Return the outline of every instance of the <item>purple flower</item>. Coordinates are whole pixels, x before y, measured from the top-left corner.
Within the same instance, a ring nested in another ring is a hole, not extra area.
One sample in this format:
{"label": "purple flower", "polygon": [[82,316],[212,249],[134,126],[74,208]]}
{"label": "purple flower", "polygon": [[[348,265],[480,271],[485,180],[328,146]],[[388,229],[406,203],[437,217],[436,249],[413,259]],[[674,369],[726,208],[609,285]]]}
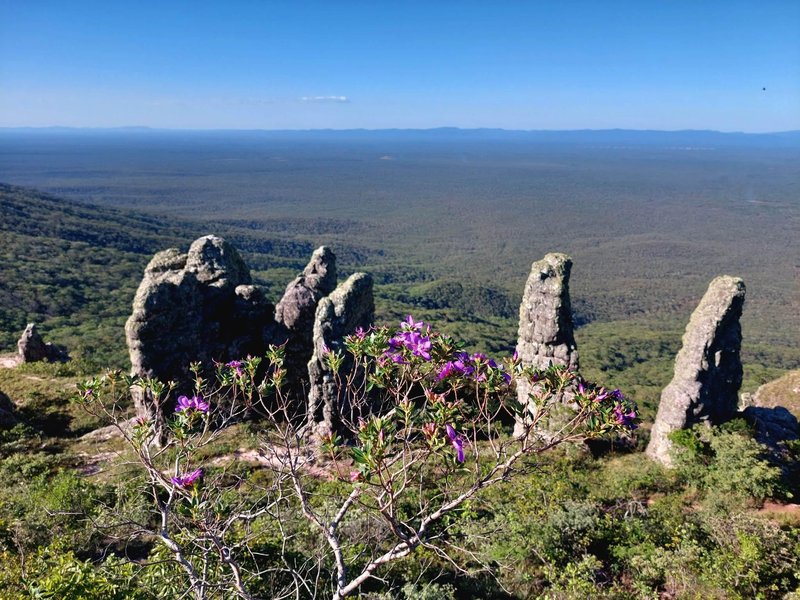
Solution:
{"label": "purple flower", "polygon": [[197,480],[203,476],[203,470],[199,468],[183,476],[172,477],[171,480],[174,485],[178,487],[184,488],[191,487],[195,484]]}
{"label": "purple flower", "polygon": [[243,365],[242,361],[234,360],[229,362],[224,366],[234,369],[239,376],[243,375],[242,365]]}
{"label": "purple flower", "polygon": [[468,354],[464,352],[460,352],[456,354],[457,360],[453,363],[455,368],[460,372],[460,374],[467,377],[473,374],[475,370],[474,366],[470,364],[470,358]]}
{"label": "purple flower", "polygon": [[446,429],[447,435],[450,440],[451,444],[457,452],[457,458],[458,462],[463,463],[465,460],[463,447],[464,443],[462,436],[460,436],[450,424],[446,424]]}
{"label": "purple flower", "polygon": [[414,321],[413,317],[409,314],[404,321],[401,322],[401,328],[406,331],[420,331],[424,324],[424,321]]}
{"label": "purple flower", "polygon": [[430,338],[421,336],[418,332],[411,332],[406,334],[405,346],[411,351],[413,355],[418,356],[426,360],[431,360],[431,356],[430,352],[432,344],[431,343]]}
{"label": "purple flower", "polygon": [[363,327],[358,326],[355,331],[355,336],[360,340],[364,340],[366,336],[366,332],[363,328]]}
{"label": "purple flower", "polygon": [[[421,357],[425,360],[431,360],[431,356],[430,352],[432,344],[429,337],[423,336],[416,330],[407,330],[400,332],[388,341],[389,349],[388,353],[400,353],[403,349],[407,349],[415,356]],[[396,362],[402,362],[397,360],[393,359]]]}
{"label": "purple flower", "polygon": [[585,395],[586,391],[586,389],[582,380],[578,380],[577,390],[578,394],[583,395]]}
{"label": "purple flower", "polygon": [[632,409],[626,413],[622,404],[619,403],[615,405],[613,412],[614,417],[618,424],[631,429],[636,429],[637,425],[634,422],[637,416],[635,411]]}
{"label": "purple flower", "polygon": [[191,411],[195,411],[203,413],[208,413],[210,406],[209,402],[203,400],[201,396],[193,396],[191,399],[186,396],[180,396],[177,401],[175,412],[181,412],[190,413]]}
{"label": "purple flower", "polygon": [[455,366],[452,361],[447,361],[439,370],[437,376],[437,380],[440,381],[455,374],[459,374],[460,372]]}
{"label": "purple flower", "polygon": [[400,337],[394,337],[388,340],[389,351],[396,352],[400,350],[404,347],[404,339]]}
{"label": "purple flower", "polygon": [[402,355],[399,354],[389,353],[385,356],[388,356],[394,363],[401,364],[408,364],[408,361],[405,360]]}

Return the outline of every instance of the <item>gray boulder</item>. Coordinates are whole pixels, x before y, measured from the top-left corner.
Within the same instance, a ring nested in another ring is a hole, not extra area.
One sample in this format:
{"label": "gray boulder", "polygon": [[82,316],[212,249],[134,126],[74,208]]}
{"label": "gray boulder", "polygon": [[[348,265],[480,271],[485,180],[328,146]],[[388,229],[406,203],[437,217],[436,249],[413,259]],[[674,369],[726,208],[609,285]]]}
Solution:
{"label": "gray boulder", "polygon": [[745,296],[745,285],[739,277],[722,276],[714,279],[691,317],[683,337],[683,345],[676,358],[673,379],[663,391],[648,447],[647,455],[667,466],[671,466],[669,434],[678,429],[690,428],[697,423],[716,425],[732,418],[737,413],[738,395],[743,373],[740,354],[742,336],[740,322]]}
{"label": "gray boulder", "polygon": [[308,374],[307,365],[313,354],[313,334],[315,315],[319,301],[334,291],[337,283],[336,261],[334,253],[327,247],[323,246],[314,251],[310,261],[303,271],[288,285],[282,298],[275,308],[275,328],[270,337],[273,343],[285,344],[285,366],[287,373],[287,384],[289,392],[294,398],[304,398],[308,388]]}
{"label": "gray boulder", "polygon": [[[574,338],[569,289],[569,283],[572,261],[569,256],[559,253],[549,253],[542,259],[533,263],[524,291],[520,311],[517,348],[518,356],[523,365],[546,369],[549,365],[563,365],[577,371],[579,364],[577,346]],[[529,395],[534,391],[534,386],[520,378],[517,382],[517,398],[522,405],[529,405]],[[524,429],[524,422],[518,422],[514,432],[519,436]]]}
{"label": "gray boulder", "polygon": [[50,343],[45,343],[37,328],[36,323],[29,323],[17,342],[19,361],[24,363],[45,361],[54,362],[58,361],[62,362],[69,359],[66,349],[60,346]]}
{"label": "gray boulder", "polygon": [[[252,285],[248,268],[234,247],[220,237],[206,236],[193,242],[187,254],[171,249],[157,253],[147,266],[133,303],[133,310],[125,328],[133,374],[178,383],[178,392],[190,391],[189,363],[198,361],[207,365],[212,361],[225,362],[252,354],[262,354],[265,349],[263,332],[273,319],[274,306],[265,300],[262,290]],[[172,407],[160,407],[157,400],[134,387],[133,393],[138,413],[155,419],[157,430]]]}
{"label": "gray boulder", "polygon": [[17,342],[18,352],[23,362],[37,362],[47,360],[47,348],[45,343],[38,331],[35,323],[29,323]]}
{"label": "gray boulder", "polygon": [[355,332],[359,327],[367,330],[374,321],[373,277],[364,273],[356,273],[351,276],[328,296],[321,300],[316,309],[313,333],[313,354],[308,364],[310,387],[308,402],[308,418],[313,433],[321,436],[340,431],[343,418],[348,421],[352,420],[351,410],[359,408],[353,406],[353,399],[348,397],[344,390],[338,388],[336,375],[329,369],[325,357],[328,352],[343,352],[344,360],[340,372],[342,379],[354,369],[353,363],[346,354],[343,341],[344,337]]}

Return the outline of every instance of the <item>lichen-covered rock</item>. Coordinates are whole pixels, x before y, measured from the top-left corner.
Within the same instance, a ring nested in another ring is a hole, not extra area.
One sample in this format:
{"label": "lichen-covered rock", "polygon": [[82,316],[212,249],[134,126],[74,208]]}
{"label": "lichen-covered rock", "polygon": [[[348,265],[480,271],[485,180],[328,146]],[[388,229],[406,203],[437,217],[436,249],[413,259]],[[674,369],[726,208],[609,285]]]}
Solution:
{"label": "lichen-covered rock", "polygon": [[271,337],[272,343],[285,344],[285,362],[288,391],[296,398],[304,397],[308,387],[308,376],[307,365],[313,353],[313,333],[316,310],[320,300],[334,291],[337,281],[335,254],[328,248],[323,246],[315,250],[307,266],[286,288],[285,293],[275,309],[275,327]]}
{"label": "lichen-covered rock", "polygon": [[335,432],[339,429],[342,417],[349,417],[350,400],[346,395],[344,390],[338,388],[334,373],[330,371],[324,356],[329,352],[342,352],[345,358],[340,373],[343,377],[353,369],[353,365],[344,351],[343,337],[355,332],[357,328],[367,329],[372,325],[374,318],[373,280],[370,275],[363,273],[355,273],[335,289],[331,294],[320,301],[316,310],[313,332],[313,354],[308,364],[310,387],[308,402],[308,415],[310,424],[314,433],[321,436]]}
{"label": "lichen-covered rock", "polygon": [[[126,335],[133,374],[165,381],[173,380],[186,387],[189,377],[188,364],[197,361],[208,365],[213,360],[224,362],[242,357],[248,353],[261,354],[264,350],[263,330],[272,322],[274,307],[264,298],[263,291],[252,285],[249,270],[234,247],[220,237],[206,236],[195,241],[186,255],[173,248],[157,253],[146,267],[143,279],[134,298],[132,313],[126,324]],[[139,414],[153,418],[158,428],[171,409],[160,406],[138,388],[133,388],[133,395]]]}
{"label": "lichen-covered rock", "polygon": [[35,323],[29,323],[17,342],[19,361],[24,363],[31,362],[49,361],[53,362],[69,360],[66,349],[60,346],[50,343],[45,343],[39,332]]}
{"label": "lichen-covered rock", "polygon": [[209,235],[198,239],[191,244],[187,256],[185,266],[186,270],[195,274],[197,281],[205,286],[222,290],[231,290],[240,285],[246,285],[251,283],[251,277],[249,269],[235,248],[225,240],[217,236]]}
{"label": "lichen-covered rock", "polygon": [[745,285],[739,277],[721,276],[712,281],[706,293],[693,313],[683,336],[683,345],[676,358],[673,379],[663,391],[647,451],[647,455],[667,466],[671,466],[669,434],[678,429],[689,428],[698,423],[719,424],[733,417],[736,413],[743,371],[740,356],[742,338],[740,320],[745,297]]}
{"label": "lichen-covered rock", "polygon": [[[518,339],[516,350],[522,364],[539,368],[546,368],[551,365],[565,365],[576,371],[579,365],[577,348],[574,337],[569,290],[569,283],[572,261],[569,256],[559,253],[549,253],[542,259],[533,263],[524,291],[520,312]],[[529,405],[529,395],[533,389],[529,382],[517,380],[517,400],[524,405]],[[518,422],[514,432],[518,435],[523,431],[524,423]]]}

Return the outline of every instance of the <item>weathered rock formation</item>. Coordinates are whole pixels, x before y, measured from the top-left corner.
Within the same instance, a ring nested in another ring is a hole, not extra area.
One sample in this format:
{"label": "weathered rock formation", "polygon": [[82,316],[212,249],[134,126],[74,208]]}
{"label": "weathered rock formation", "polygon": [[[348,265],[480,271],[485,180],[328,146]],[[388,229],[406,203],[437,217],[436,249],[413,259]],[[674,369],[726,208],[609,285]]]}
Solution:
{"label": "weathered rock formation", "polygon": [[69,360],[69,358],[65,349],[51,343],[45,343],[39,332],[35,323],[29,323],[17,342],[18,352],[20,362],[33,362],[48,361],[52,362]]}
{"label": "weathered rock formation", "polygon": [[[579,365],[577,348],[574,337],[569,292],[569,280],[572,264],[571,257],[560,253],[549,253],[541,260],[533,263],[525,288],[520,309],[517,349],[518,357],[524,365],[540,368],[545,368],[551,365],[565,365],[576,371]],[[519,402],[524,405],[528,405],[532,386],[525,381],[517,380],[517,393]],[[516,433],[520,434],[522,430],[522,423],[517,423]]]}
{"label": "weathered rock formation", "polygon": [[329,248],[323,246],[314,251],[310,261],[303,271],[288,285],[282,298],[275,308],[275,330],[270,335],[273,343],[285,344],[285,363],[288,391],[295,398],[304,398],[308,388],[308,373],[307,366],[313,354],[313,334],[315,315],[319,301],[335,290],[337,282],[335,255]]}
{"label": "weathered rock formation", "polygon": [[[328,296],[320,301],[316,310],[313,332],[313,354],[308,364],[308,370],[311,387],[309,393],[308,416],[313,433],[320,435],[338,431],[341,416],[348,418],[351,406],[345,391],[338,388],[334,374],[329,368],[324,356],[329,352],[344,351],[343,338],[354,332],[360,327],[366,330],[374,321],[373,279],[370,275],[363,273],[356,273],[351,276]],[[353,369],[353,363],[347,359],[347,354],[343,353],[345,358],[340,371],[344,375]]]}
{"label": "weathered rock formation", "polygon": [[[157,253],[147,266],[133,303],[133,312],[126,324],[126,334],[133,374],[168,381],[173,380],[185,385],[189,378],[188,366],[192,362],[226,361],[252,354],[262,354],[265,349],[263,330],[272,322],[274,307],[265,299],[261,290],[251,284],[249,269],[233,246],[217,236],[207,236],[194,241],[187,254],[171,249]],[[155,418],[158,427],[163,416],[171,411],[169,407],[159,408],[155,400],[134,387],[134,398],[139,413]]]}
{"label": "weathered rock formation", "polygon": [[706,293],[693,313],[683,336],[683,345],[676,358],[673,379],[663,391],[647,451],[648,456],[671,467],[669,434],[678,429],[689,428],[698,423],[719,424],[733,417],[737,412],[738,394],[743,374],[740,353],[742,339],[740,321],[745,295],[745,285],[739,277],[721,276],[712,281]]}

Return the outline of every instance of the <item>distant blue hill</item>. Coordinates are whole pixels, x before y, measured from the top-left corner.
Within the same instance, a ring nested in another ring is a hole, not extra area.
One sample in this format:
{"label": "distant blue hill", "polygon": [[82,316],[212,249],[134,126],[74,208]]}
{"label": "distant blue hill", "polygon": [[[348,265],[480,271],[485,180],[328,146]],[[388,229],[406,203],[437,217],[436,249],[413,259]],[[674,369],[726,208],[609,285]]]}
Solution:
{"label": "distant blue hill", "polygon": [[686,130],[672,131],[616,129],[590,130],[513,130],[493,128],[465,129],[450,127],[426,129],[323,129],[301,130],[223,130],[156,129],[147,127],[132,126],[112,128],[81,128],[59,127],[29,128],[0,128],[0,135],[13,134],[105,135],[166,136],[215,136],[275,139],[350,141],[377,141],[386,140],[409,141],[442,141],[453,142],[461,140],[558,144],[691,147],[702,148],[746,146],[777,147],[800,147],[800,131],[763,133],[723,132],[708,130]]}

